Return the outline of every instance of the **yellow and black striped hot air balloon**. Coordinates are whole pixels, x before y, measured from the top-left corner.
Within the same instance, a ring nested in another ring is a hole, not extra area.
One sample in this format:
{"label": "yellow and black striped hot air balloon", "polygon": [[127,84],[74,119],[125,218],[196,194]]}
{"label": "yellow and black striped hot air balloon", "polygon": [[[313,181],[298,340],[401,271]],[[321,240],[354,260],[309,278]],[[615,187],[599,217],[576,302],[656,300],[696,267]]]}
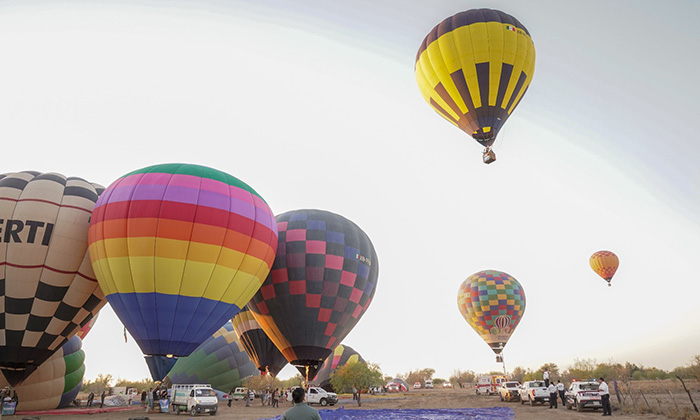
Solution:
{"label": "yellow and black striped hot air balloon", "polygon": [[424,99],[442,116],[468,134],[485,147],[484,162],[489,164],[496,159],[491,149],[500,129],[522,98],[532,80],[535,63],[535,47],[528,30],[515,18],[501,11],[488,9],[474,9],[458,13],[444,20],[430,31],[419,48],[416,59],[415,72],[417,82]]}

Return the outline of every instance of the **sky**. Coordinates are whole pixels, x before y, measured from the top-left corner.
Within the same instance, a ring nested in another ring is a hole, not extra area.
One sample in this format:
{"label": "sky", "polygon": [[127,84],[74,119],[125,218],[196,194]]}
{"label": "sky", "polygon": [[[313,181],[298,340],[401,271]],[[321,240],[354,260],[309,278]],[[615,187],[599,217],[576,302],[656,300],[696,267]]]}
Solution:
{"label": "sky", "polygon": [[[687,364],[700,350],[697,262],[700,249],[700,147],[696,137],[700,131],[699,28],[700,3],[692,1],[546,1],[364,0],[331,2],[318,0],[145,1],[18,1],[0,1],[0,132],[4,157],[0,172],[32,170],[78,176],[105,186],[132,170],[160,163],[179,162],[206,165],[232,174],[260,192],[275,214],[312,207],[338,213],[358,224],[372,240],[379,258],[379,281],[372,305],[344,341],[389,376],[432,367],[436,377],[448,378],[455,369],[483,372],[502,370],[490,349],[463,319],[457,307],[457,289],[469,275],[488,268],[507,272],[520,281],[528,300],[524,316],[503,352],[507,369],[555,363],[563,370],[579,358],[671,369]],[[534,81],[494,143],[498,159],[493,165],[482,165],[480,145],[436,114],[420,96],[413,73],[416,53],[425,35],[440,21],[460,11],[482,7],[498,9],[515,16],[530,31],[537,53]],[[107,305],[84,342],[87,380],[101,373],[135,381],[149,376],[141,352]],[[597,250],[613,250],[622,261],[610,287],[589,268],[588,257]],[[297,372],[288,365],[279,376],[288,378]]]}

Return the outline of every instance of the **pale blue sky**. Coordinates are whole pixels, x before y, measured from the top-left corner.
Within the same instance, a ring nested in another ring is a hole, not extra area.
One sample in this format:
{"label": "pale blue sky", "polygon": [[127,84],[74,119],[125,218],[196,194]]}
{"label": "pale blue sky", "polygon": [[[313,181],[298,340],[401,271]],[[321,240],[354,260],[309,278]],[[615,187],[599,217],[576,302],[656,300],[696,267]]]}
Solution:
{"label": "pale blue sky", "polygon": [[[319,208],[342,214],[360,225],[374,242],[381,263],[376,298],[345,342],[390,375],[430,366],[443,378],[458,368],[482,372],[500,369],[490,350],[460,316],[456,302],[457,288],[468,275],[484,269],[504,270],[522,282],[527,298],[527,312],[505,350],[507,367],[536,367],[551,361],[565,368],[576,358],[623,361],[668,369],[685,364],[700,349],[697,262],[700,245],[699,213],[700,197],[699,98],[700,3],[689,1],[352,1],[132,1],[118,3],[77,1],[0,1],[0,131],[6,158],[0,172],[23,170],[56,171],[106,185],[133,169],[164,162],[198,163],[223,170],[247,182],[267,200],[275,214],[298,208]],[[479,145],[438,116],[420,97],[413,75],[414,55],[427,32],[444,18],[464,9],[492,7],[514,15],[530,30],[538,53],[533,84],[496,141],[497,163],[482,165]],[[106,309],[85,342],[87,379],[110,370],[115,376],[138,379],[149,375],[133,339],[125,344],[117,318]],[[588,267],[589,254],[602,248],[616,251],[622,263],[610,289]]]}

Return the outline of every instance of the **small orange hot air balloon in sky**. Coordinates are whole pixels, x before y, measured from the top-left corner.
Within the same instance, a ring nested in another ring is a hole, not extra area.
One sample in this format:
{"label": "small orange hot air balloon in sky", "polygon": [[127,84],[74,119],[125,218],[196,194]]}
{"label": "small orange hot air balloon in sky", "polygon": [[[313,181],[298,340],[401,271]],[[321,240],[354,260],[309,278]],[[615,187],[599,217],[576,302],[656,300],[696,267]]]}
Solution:
{"label": "small orange hot air balloon in sky", "polygon": [[619,265],[619,260],[616,254],[610,251],[603,250],[594,253],[590,258],[589,262],[591,267],[597,274],[608,282],[608,286],[611,286],[611,281]]}

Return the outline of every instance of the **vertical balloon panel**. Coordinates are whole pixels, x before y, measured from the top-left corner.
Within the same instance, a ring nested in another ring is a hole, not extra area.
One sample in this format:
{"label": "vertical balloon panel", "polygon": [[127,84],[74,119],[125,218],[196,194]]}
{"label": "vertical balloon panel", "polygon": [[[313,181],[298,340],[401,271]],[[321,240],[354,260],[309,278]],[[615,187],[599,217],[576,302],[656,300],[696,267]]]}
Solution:
{"label": "vertical balloon panel", "polygon": [[241,344],[250,358],[261,372],[269,373],[274,377],[282,370],[287,363],[286,357],[282,354],[260,326],[257,321],[253,316],[247,304],[232,320],[232,324]]}
{"label": "vertical balloon panel", "polygon": [[19,384],[96,314],[106,302],[92,269],[87,251],[87,232],[92,210],[103,188],[78,178],[73,178],[54,173],[27,172],[0,175],[0,221],[2,221],[0,239],[0,296],[4,309],[0,316],[3,327],[0,331],[0,368],[13,386]]}
{"label": "vertical balloon panel", "polygon": [[265,201],[249,186],[231,175],[207,167],[184,164],[165,164],[145,168],[126,175],[108,187],[96,205],[89,232],[90,254],[97,277],[116,313],[146,355],[163,356],[186,356],[240,310],[260,287],[271,267],[277,243],[277,232],[274,216]]}

